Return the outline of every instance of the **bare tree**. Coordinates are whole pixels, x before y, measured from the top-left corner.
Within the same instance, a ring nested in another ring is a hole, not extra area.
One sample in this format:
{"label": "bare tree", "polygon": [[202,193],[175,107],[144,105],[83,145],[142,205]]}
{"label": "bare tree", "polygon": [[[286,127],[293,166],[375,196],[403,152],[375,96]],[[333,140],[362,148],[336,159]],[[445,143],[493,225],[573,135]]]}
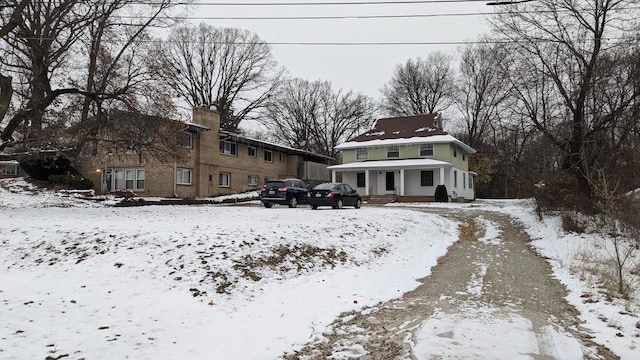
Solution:
{"label": "bare tree", "polygon": [[[23,0],[13,6],[9,3],[0,5],[0,14],[4,14],[6,9],[8,12],[5,18],[3,15],[2,19],[8,19],[0,24],[0,39],[1,39],[7,36],[19,25],[22,13],[28,4],[28,0]],[[11,100],[13,94],[12,77],[0,73],[0,122],[5,116],[9,108]]]}
{"label": "bare tree", "polygon": [[194,28],[187,26],[175,29],[162,46],[163,56],[158,57],[158,70],[171,88],[175,90],[180,98],[193,107],[215,105],[221,116],[221,128],[232,131],[237,131],[239,123],[244,119],[251,119],[255,110],[262,108],[281,81],[283,71],[279,70],[268,45],[255,34],[248,31],[231,28],[216,28],[206,24],[201,24]]}
{"label": "bare tree", "polygon": [[115,156],[137,155],[140,163],[144,160],[154,159],[161,161],[172,161],[183,159],[187,154],[186,149],[178,144],[179,138],[187,126],[182,122],[159,116],[154,116],[143,114],[134,110],[109,110],[101,113],[71,128],[67,132],[68,136],[76,138],[84,138],[89,137],[90,141],[78,142],[83,144],[83,151],[94,154],[98,151],[104,151]]}
{"label": "bare tree", "polygon": [[76,0],[63,0],[53,4],[36,1],[28,4],[22,12],[20,24],[3,39],[14,52],[13,56],[4,56],[1,60],[4,66],[12,67],[22,74],[27,84],[26,89],[17,89],[26,100],[26,105],[12,117],[0,135],[0,139],[3,143],[12,140],[15,129],[24,122],[29,122],[30,131],[26,136],[33,139],[37,139],[43,127],[43,119],[46,108],[50,106],[59,95],[74,92],[79,93],[78,89],[53,89],[51,81],[51,73],[63,64],[72,45],[77,42],[83,29],[92,19],[90,15],[90,7],[83,4]]}
{"label": "bare tree", "polygon": [[[35,149],[52,146],[59,132],[50,130],[63,129],[72,124],[73,113],[67,113],[62,116],[60,110],[66,106],[71,110],[75,106],[68,95],[79,95],[89,99],[86,104],[100,102],[106,99],[125,99],[131,95],[132,82],[139,68],[134,62],[134,51],[126,51],[132,48],[133,39],[140,37],[156,16],[170,4],[169,0],[156,1],[147,6],[157,11],[145,16],[146,20],[129,22],[121,21],[116,26],[125,31],[110,39],[110,46],[125,44],[115,54],[98,38],[92,27],[108,23],[107,19],[119,18],[121,14],[115,11],[129,5],[138,10],[146,6],[138,2],[117,0],[108,4],[99,0],[59,0],[55,1],[29,1],[20,15],[20,22],[2,38],[0,65],[11,72],[20,84],[14,91],[16,108],[0,133],[0,150],[17,143],[16,136],[21,137],[24,146]],[[109,79],[110,87],[94,87],[97,72],[93,70],[86,72],[86,66],[94,67],[99,56],[110,61],[104,61],[103,79]],[[83,41],[88,38],[92,39],[89,51],[89,64],[82,63],[77,54],[84,52]],[[23,2],[10,1],[0,14],[1,19],[7,19],[8,9],[19,7]],[[118,66],[123,70],[117,75],[113,70]]]}
{"label": "bare tree", "polygon": [[404,64],[397,65],[392,78],[382,89],[383,97],[383,108],[390,116],[402,116],[440,112],[447,109],[451,105],[454,91],[454,75],[451,65],[452,57],[441,52],[436,52],[429,55],[426,59],[418,58],[414,60],[410,59]]}
{"label": "bare tree", "polygon": [[262,119],[264,125],[269,129],[272,136],[279,142],[295,148],[311,151],[338,159],[338,155],[335,146],[362,131],[369,128],[375,115],[375,107],[371,98],[351,91],[347,92],[333,90],[330,83],[325,81],[310,81],[297,78],[286,82],[274,93]]}
{"label": "bare tree", "polygon": [[[615,76],[625,76],[624,73],[612,73],[610,69],[612,64],[602,61],[618,47],[635,46],[626,36],[626,31],[635,25],[632,9],[634,2],[629,0],[540,0],[523,4],[501,7],[501,13],[493,19],[494,28],[503,40],[511,44],[509,54],[512,59],[512,94],[518,98],[530,116],[528,120],[549,139],[550,143],[563,153],[563,168],[574,173],[581,193],[588,196],[592,195],[591,179],[594,175],[592,168],[597,150],[588,148],[608,125],[636,101],[640,95],[639,88],[628,86],[622,93],[618,92],[616,101],[602,107],[603,100],[613,95],[614,87],[608,86]],[[553,99],[549,102],[543,102],[540,98]],[[608,56],[610,60],[617,61],[615,56]],[[549,93],[554,95],[550,98],[546,98]]]}
{"label": "bare tree", "polygon": [[500,110],[505,108],[500,106],[507,99],[508,81],[497,64],[504,56],[505,49],[499,45],[489,44],[479,44],[464,47],[460,56],[460,66],[456,84],[455,103],[462,116],[465,133],[464,140],[472,147],[478,147],[482,141],[488,137],[489,132],[500,116]]}
{"label": "bare tree", "polygon": [[635,259],[635,255],[640,247],[637,238],[639,229],[633,225],[638,225],[630,220],[635,215],[637,221],[637,210],[628,196],[620,197],[617,193],[617,184],[610,184],[602,171],[598,169],[598,178],[594,186],[594,190],[601,212],[598,217],[598,228],[602,235],[607,241],[606,249],[613,260],[617,292],[622,295],[627,295],[633,281],[626,281],[631,277],[637,279],[638,275],[635,272],[640,264]]}
{"label": "bare tree", "polygon": [[[150,25],[160,26],[158,17],[172,6],[170,0],[161,0],[143,7],[138,0],[113,0],[108,2],[99,2],[95,8],[95,20],[86,28],[86,44],[88,56],[86,83],[85,88],[87,92],[96,92],[102,94],[115,94],[110,97],[85,97],[82,108],[81,121],[86,121],[88,117],[101,113],[104,101],[115,98],[126,103],[130,107],[135,107],[137,100],[132,102],[132,96],[138,92],[138,87],[145,83],[153,81],[154,76],[145,64],[141,63],[143,56],[136,57],[135,54],[148,53],[147,42],[142,40],[150,40],[146,31]],[[118,15],[124,13],[137,14],[123,19]],[[159,103],[155,104],[161,109],[167,109]]]}

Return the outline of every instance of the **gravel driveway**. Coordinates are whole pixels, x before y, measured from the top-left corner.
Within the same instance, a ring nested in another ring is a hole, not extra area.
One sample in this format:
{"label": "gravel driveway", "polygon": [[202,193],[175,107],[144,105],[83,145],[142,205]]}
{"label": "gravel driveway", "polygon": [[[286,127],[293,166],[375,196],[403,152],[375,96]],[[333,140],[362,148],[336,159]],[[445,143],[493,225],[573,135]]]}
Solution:
{"label": "gravel driveway", "polygon": [[[323,359],[343,349],[342,356],[353,350],[353,358],[364,359],[425,359],[424,353],[416,356],[417,333],[427,322],[436,320],[444,315],[463,320],[468,316],[478,320],[478,309],[486,309],[484,313],[488,320],[496,318],[507,318],[511,313],[531,321],[539,351],[527,355],[534,359],[555,359],[559,357],[558,340],[552,336],[560,331],[580,346],[584,359],[617,359],[608,350],[590,341],[588,334],[580,329],[577,311],[565,301],[566,289],[552,276],[550,267],[544,258],[540,257],[529,244],[529,236],[518,222],[507,215],[494,212],[478,210],[451,210],[419,209],[423,211],[435,212],[460,222],[460,238],[439,261],[429,277],[420,280],[421,285],[400,298],[355,312],[342,314],[331,326],[332,331],[324,334],[325,338],[312,341],[297,351],[284,355],[285,359]],[[456,334],[451,331],[437,334],[439,346],[445,346]],[[426,358],[441,359],[436,351],[432,351]],[[489,229],[495,231],[495,236],[484,236]],[[547,330],[551,327],[556,330],[551,333]],[[347,355],[340,358],[351,358]]]}

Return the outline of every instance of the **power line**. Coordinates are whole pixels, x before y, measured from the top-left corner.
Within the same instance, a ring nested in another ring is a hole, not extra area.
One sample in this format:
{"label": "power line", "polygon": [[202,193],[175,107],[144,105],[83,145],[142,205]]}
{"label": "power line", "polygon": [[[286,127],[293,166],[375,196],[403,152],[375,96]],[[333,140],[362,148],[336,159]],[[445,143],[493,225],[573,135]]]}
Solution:
{"label": "power line", "polygon": [[[449,13],[427,14],[408,14],[386,15],[338,15],[316,16],[258,16],[254,17],[240,16],[166,16],[164,17],[178,20],[263,20],[331,20],[354,19],[391,19],[414,18],[448,17],[481,16],[498,14],[494,12],[484,13],[475,12],[477,13]],[[138,18],[134,16],[123,15],[115,17],[122,18]]]}
{"label": "power line", "polygon": [[[483,40],[444,41],[420,41],[412,42],[408,41],[398,42],[329,42],[288,42],[272,41],[261,42],[259,43],[267,45],[292,46],[415,46],[438,45],[479,45],[502,44],[513,44],[519,42],[515,40],[503,39],[485,39]],[[140,39],[136,42],[143,43],[195,43],[199,41],[170,40],[151,39]],[[237,45],[255,45],[255,42],[231,41],[217,41],[206,41],[206,43],[216,44]],[[630,37],[615,37],[603,39],[609,41],[638,42],[637,38],[629,36]],[[121,40],[109,39],[103,39],[104,42],[117,42]],[[552,40],[538,40],[535,42],[555,42]],[[46,39],[44,38],[24,37],[23,39]],[[45,38],[51,40],[51,38]]]}
{"label": "power line", "polygon": [[[353,1],[341,2],[323,1],[301,2],[242,2],[238,3],[224,2],[202,2],[198,3],[178,2],[173,4],[180,5],[203,6],[320,6],[367,5],[395,5],[418,4],[426,4],[467,3],[480,2],[485,3],[490,0],[399,0],[397,1]],[[149,3],[144,1],[139,4],[147,4]]]}

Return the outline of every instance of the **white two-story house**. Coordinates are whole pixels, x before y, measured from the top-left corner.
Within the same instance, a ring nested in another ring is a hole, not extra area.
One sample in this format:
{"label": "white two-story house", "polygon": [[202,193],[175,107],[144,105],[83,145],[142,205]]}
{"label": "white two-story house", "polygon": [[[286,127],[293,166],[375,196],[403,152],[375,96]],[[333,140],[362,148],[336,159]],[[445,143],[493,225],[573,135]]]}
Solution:
{"label": "white two-story house", "polygon": [[390,197],[399,202],[433,201],[436,187],[445,184],[450,200],[474,200],[474,173],[469,170],[468,156],[476,152],[474,149],[442,130],[439,124],[438,113],[414,116],[378,119],[373,129],[355,137],[335,147],[342,153],[343,164],[328,167],[332,172],[332,180],[335,181],[341,174],[342,181],[349,184],[366,199],[383,196]]}

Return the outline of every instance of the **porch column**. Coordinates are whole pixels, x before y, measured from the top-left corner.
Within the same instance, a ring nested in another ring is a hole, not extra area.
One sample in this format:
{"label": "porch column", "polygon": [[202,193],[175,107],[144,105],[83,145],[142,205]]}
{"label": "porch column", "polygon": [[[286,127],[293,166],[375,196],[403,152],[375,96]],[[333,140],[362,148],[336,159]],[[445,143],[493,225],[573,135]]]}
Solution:
{"label": "porch column", "polygon": [[439,179],[439,185],[444,185],[445,177],[445,171],[444,167],[442,167],[438,170],[440,170]]}
{"label": "porch column", "polygon": [[336,171],[334,170],[332,170],[331,177],[333,183],[337,182],[336,181]]}
{"label": "porch column", "polygon": [[370,175],[370,170],[365,170],[365,195],[367,196],[371,195],[369,193]]}
{"label": "porch column", "polygon": [[400,196],[404,196],[405,194],[405,171],[406,170],[402,169],[400,171]]}

